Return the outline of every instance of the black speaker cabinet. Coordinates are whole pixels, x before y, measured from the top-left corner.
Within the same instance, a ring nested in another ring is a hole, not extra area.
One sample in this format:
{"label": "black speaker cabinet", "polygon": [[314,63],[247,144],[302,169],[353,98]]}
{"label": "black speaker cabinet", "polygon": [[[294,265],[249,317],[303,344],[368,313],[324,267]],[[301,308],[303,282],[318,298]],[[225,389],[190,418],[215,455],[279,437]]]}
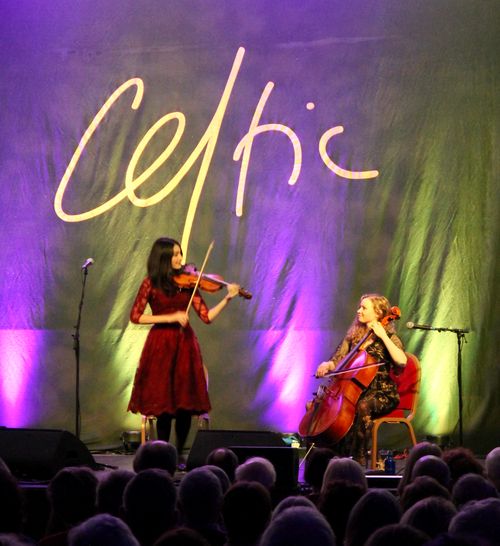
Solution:
{"label": "black speaker cabinet", "polygon": [[60,469],[70,466],[88,466],[94,469],[98,466],[86,446],[70,432],[62,430],[42,429],[17,429],[0,427],[0,456],[18,479],[23,480],[50,480]]}
{"label": "black speaker cabinet", "polygon": [[286,447],[281,434],[269,431],[259,431],[215,430],[199,430],[196,435],[187,460],[187,469],[189,470],[206,464],[206,457],[214,450],[221,447],[248,446],[263,446]]}
{"label": "black speaker cabinet", "polygon": [[206,459],[210,452],[217,448],[224,447],[232,449],[238,457],[240,464],[252,457],[263,457],[271,461],[276,469],[277,477],[276,488],[290,490],[297,486],[299,454],[298,450],[287,446],[279,433],[267,431],[204,430],[203,430],[198,431],[189,454],[187,462],[188,470],[206,464]]}

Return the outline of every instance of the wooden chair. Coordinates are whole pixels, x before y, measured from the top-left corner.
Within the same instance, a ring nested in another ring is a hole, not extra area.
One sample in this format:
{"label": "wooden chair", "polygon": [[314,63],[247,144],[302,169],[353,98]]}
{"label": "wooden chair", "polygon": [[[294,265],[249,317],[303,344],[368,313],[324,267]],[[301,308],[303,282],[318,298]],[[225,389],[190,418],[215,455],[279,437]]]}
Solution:
{"label": "wooden chair", "polygon": [[385,423],[401,424],[406,426],[413,446],[417,444],[415,433],[411,421],[415,414],[420,386],[421,372],[420,363],[417,357],[411,353],[406,353],[407,359],[407,363],[402,372],[398,375],[391,373],[391,377],[397,385],[400,397],[400,401],[397,408],[388,414],[373,420],[372,439],[371,464],[372,469],[376,468],[378,449],[378,431],[380,426]]}
{"label": "wooden chair", "polygon": [[151,415],[141,415],[141,444],[147,443],[146,441],[155,439],[157,438],[156,423],[156,417]]}

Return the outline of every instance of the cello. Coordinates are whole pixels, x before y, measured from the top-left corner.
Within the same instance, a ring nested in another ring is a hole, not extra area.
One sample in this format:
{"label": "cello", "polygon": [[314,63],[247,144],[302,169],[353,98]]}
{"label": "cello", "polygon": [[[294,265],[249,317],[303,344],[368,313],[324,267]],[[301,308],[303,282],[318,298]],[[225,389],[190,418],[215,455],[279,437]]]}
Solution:
{"label": "cello", "polygon": [[[340,362],[332,373],[328,374],[327,381],[319,386],[314,398],[307,406],[307,410],[299,425],[298,431],[300,436],[310,441],[317,443],[336,444],[346,435],[354,422],[357,403],[361,395],[369,386],[375,377],[379,366],[386,362],[378,362],[364,350],[360,349],[375,334],[370,330]],[[387,315],[380,320],[381,324],[385,327],[390,321],[399,319],[401,315],[400,309],[393,305]]]}

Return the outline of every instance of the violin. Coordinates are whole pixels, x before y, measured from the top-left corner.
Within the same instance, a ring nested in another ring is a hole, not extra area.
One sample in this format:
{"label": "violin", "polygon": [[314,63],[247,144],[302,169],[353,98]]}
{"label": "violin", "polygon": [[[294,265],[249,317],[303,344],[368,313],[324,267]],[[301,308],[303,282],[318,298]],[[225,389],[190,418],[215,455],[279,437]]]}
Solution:
{"label": "violin", "polygon": [[[194,288],[198,282],[199,289],[209,292],[216,292],[230,284],[224,280],[222,276],[215,274],[208,274],[202,273],[201,277],[194,264],[186,264],[179,273],[172,277],[173,282],[180,288]],[[239,288],[239,296],[248,299],[252,299],[252,294],[243,288]]]}

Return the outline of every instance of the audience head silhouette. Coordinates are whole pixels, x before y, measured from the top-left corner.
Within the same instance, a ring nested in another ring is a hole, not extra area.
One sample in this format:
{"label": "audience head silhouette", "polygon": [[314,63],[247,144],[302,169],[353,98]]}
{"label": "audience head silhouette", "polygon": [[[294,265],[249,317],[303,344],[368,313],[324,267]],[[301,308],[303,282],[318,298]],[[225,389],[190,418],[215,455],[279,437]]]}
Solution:
{"label": "audience head silhouette", "polygon": [[181,514],[183,525],[190,528],[194,529],[204,536],[211,543],[224,543],[225,539],[225,534],[220,525],[220,513],[222,505],[223,494],[221,485],[219,480],[212,471],[205,467],[200,467],[192,470],[185,475],[182,480],[179,487],[179,507]]}
{"label": "audience head silhouette", "polygon": [[493,483],[479,474],[471,473],[460,477],[453,487],[452,492],[452,500],[458,508],[473,500],[479,500],[489,498],[498,498],[498,492]]}
{"label": "audience head silhouette", "polygon": [[417,502],[425,498],[432,496],[440,497],[450,501],[451,495],[448,489],[439,483],[433,478],[429,476],[419,476],[411,483],[406,486],[400,497],[400,503],[404,512]]}
{"label": "audience head silhouette", "polygon": [[131,479],[135,476],[134,472],[123,469],[116,469],[104,475],[99,482],[97,489],[97,495],[96,504],[98,513],[107,513],[119,517],[122,512],[122,501],[124,489]]}
{"label": "audience head silhouette", "polygon": [[221,486],[222,492],[224,495],[231,485],[231,483],[227,475],[223,469],[217,466],[213,465],[207,465],[203,466],[210,471],[216,476],[219,482]]}
{"label": "audience head silhouette", "polygon": [[176,523],[176,510],[177,492],[172,478],[166,470],[160,469],[148,469],[140,472],[133,477],[125,488],[123,498],[124,519],[142,546],[152,544],[166,531],[174,527]]}
{"label": "audience head silhouette", "polygon": [[442,485],[447,488],[449,488],[451,484],[451,480],[450,471],[448,466],[443,459],[434,455],[426,455],[422,457],[415,463],[411,476],[412,481],[419,476],[429,476],[437,480]]}
{"label": "audience head silhouette", "polygon": [[86,467],[68,467],[62,469],[53,477],[48,486],[47,493],[51,512],[48,527],[49,532],[56,532],[66,530],[94,515],[96,502],[96,494],[98,481],[93,471]]}
{"label": "audience head silhouette", "polygon": [[409,525],[401,523],[387,525],[375,531],[368,541],[366,542],[366,546],[421,546],[428,543],[429,537],[421,531]]}
{"label": "audience head silhouette", "polygon": [[344,480],[333,480],[327,484],[326,488],[321,494],[318,503],[318,508],[327,520],[333,530],[339,544],[343,544],[348,519],[353,508],[366,491],[366,488],[358,483]]}
{"label": "audience head silhouette", "polygon": [[452,536],[480,541],[481,546],[493,546],[498,545],[498,540],[500,536],[500,499],[494,498],[489,498],[482,500],[471,502],[464,506],[455,516],[450,523],[449,532]]}
{"label": "audience head silhouette", "polygon": [[462,447],[458,447],[444,451],[442,458],[445,463],[449,466],[451,481],[452,485],[462,476],[466,474],[473,473],[481,475],[485,474],[484,469],[482,465],[470,449]]}
{"label": "audience head silhouette", "polygon": [[237,482],[242,481],[255,481],[262,484],[265,487],[270,490],[274,487],[276,480],[276,471],[273,464],[267,459],[260,457],[253,457],[250,458],[242,464],[238,466],[235,472],[235,478]]}
{"label": "audience head silhouette", "polygon": [[363,546],[370,536],[378,529],[386,525],[400,522],[401,510],[395,497],[389,491],[380,489],[374,489],[366,492],[355,505],[352,510],[349,517],[346,528],[344,545],[349,546]]}
{"label": "audience head silhouette", "polygon": [[496,447],[487,454],[485,462],[486,472],[487,477],[488,477],[500,492],[500,447]]}
{"label": "audience head silhouette", "polygon": [[109,514],[99,514],[88,519],[84,522],[75,527],[69,532],[68,541],[68,546],[107,546],[111,545],[116,546],[139,546],[139,543],[132,533],[128,526],[120,519]]}
{"label": "audience head silhouette", "polygon": [[408,483],[410,483],[414,465],[422,457],[426,455],[433,455],[437,457],[442,457],[442,449],[436,444],[428,442],[421,442],[413,446],[409,453],[401,479],[398,485],[398,492],[400,495]]}
{"label": "audience head silhouette", "polygon": [[211,546],[208,540],[203,537],[200,533],[192,529],[185,527],[178,527],[163,534],[154,544],[154,546]]}
{"label": "audience head silhouette", "polygon": [[262,484],[255,482],[239,482],[232,485],[226,493],[224,497],[222,511],[224,523],[228,537],[227,545],[240,544],[244,544],[248,545],[257,544],[262,534],[270,521],[272,508],[270,493]]}
{"label": "audience head silhouette", "polygon": [[323,477],[322,492],[325,490],[329,482],[336,480],[343,480],[358,484],[366,491],[368,487],[367,479],[363,467],[355,460],[348,458],[341,458],[335,457],[329,461]]}
{"label": "audience head silhouette", "polygon": [[324,517],[315,509],[309,507],[299,506],[294,506],[284,510],[275,518],[273,518],[263,535],[259,546],[335,546],[336,543],[334,534]]}
{"label": "audience head silhouette", "polygon": [[138,449],[134,457],[133,466],[135,472],[139,472],[146,469],[155,468],[166,470],[173,477],[177,468],[178,458],[177,449],[173,444],[160,440],[143,443]]}
{"label": "audience head silhouette", "polygon": [[23,504],[22,493],[17,481],[3,461],[0,458],[0,533],[17,533],[21,532],[23,520]]}
{"label": "audience head silhouette", "polygon": [[226,473],[231,483],[235,481],[235,471],[239,463],[237,455],[230,449],[225,447],[221,447],[213,450],[207,457],[206,462],[207,465],[212,465],[217,466],[223,469]]}
{"label": "audience head silhouette", "polygon": [[330,460],[334,458],[334,451],[328,448],[323,448],[314,448],[305,460],[304,479],[312,488],[314,492],[319,492],[322,485],[325,472]]}
{"label": "audience head silhouette", "polygon": [[274,509],[272,513],[272,519],[276,518],[281,512],[291,507],[298,506],[308,507],[315,509],[316,505],[308,498],[300,495],[290,496],[286,497],[280,501]]}
{"label": "audience head silhouette", "polygon": [[401,523],[408,524],[415,528],[420,530],[432,538],[442,533],[446,533],[450,522],[457,512],[455,505],[449,500],[439,497],[431,496],[418,501],[405,512],[401,519]]}

